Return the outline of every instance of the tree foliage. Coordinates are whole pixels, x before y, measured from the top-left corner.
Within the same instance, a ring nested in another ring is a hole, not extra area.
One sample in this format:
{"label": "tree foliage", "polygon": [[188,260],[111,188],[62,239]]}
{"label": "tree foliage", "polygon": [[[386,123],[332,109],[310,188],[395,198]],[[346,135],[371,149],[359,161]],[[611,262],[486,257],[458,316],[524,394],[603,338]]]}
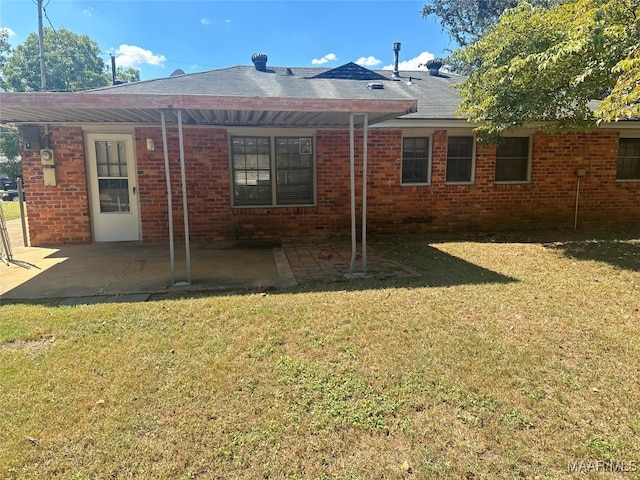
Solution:
{"label": "tree foliage", "polygon": [[[70,92],[79,91],[110,85],[111,81],[110,67],[102,60],[99,45],[86,35],[79,35],[64,29],[55,30],[45,27],[44,32],[46,90],[51,91]],[[11,91],[37,91],[41,90],[39,40],[37,34],[31,33],[24,43],[16,47],[8,57],[2,71],[5,89]],[[139,71],[130,67],[126,70],[119,69],[126,81],[139,81]]]}
{"label": "tree foliage", "polygon": [[[423,18],[434,16],[438,18],[443,29],[461,46],[465,46],[473,42],[482,36],[488,27],[496,23],[504,10],[516,7],[521,0],[430,0],[430,3],[423,6],[422,13]],[[555,0],[531,0],[531,4],[547,7],[555,3]]]}
{"label": "tree foliage", "polygon": [[479,66],[460,87],[462,98],[460,113],[479,125],[478,131],[491,138],[527,123],[543,122],[546,129],[587,128],[596,124],[593,100],[605,100],[598,111],[602,118],[613,119],[631,115],[638,110],[638,84],[640,80],[638,51],[639,25],[639,0],[572,0],[547,9],[522,3],[502,15],[498,23],[489,27],[484,35],[475,42],[455,52],[454,57],[466,63],[476,62]]}
{"label": "tree foliage", "polygon": [[117,80],[122,81],[120,82],[128,83],[140,81],[140,74],[139,70],[131,67],[125,69],[125,68],[121,67],[117,67],[116,72],[116,76]]}
{"label": "tree foliage", "polygon": [[[0,28],[0,72],[1,72],[11,51],[11,48],[8,40],[9,38],[9,31],[5,28]],[[4,85],[4,80],[1,74],[0,76],[0,90],[5,90]]]}
{"label": "tree foliage", "polygon": [[630,47],[628,57],[622,60],[613,68],[612,72],[619,75],[615,84],[611,92],[602,102],[599,107],[595,112],[600,121],[616,121],[624,119],[636,119],[640,118],[640,47],[636,46]]}
{"label": "tree foliage", "polygon": [[18,136],[16,130],[5,127],[0,127],[0,154],[5,157],[6,157],[0,165],[0,171],[11,178],[22,177],[22,170],[20,156],[20,149]]}

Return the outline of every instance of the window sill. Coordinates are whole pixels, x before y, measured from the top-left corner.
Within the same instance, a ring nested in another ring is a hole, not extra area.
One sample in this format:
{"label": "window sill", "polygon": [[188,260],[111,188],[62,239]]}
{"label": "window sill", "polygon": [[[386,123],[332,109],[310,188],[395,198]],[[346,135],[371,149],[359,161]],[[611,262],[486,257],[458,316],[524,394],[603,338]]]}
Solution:
{"label": "window sill", "polygon": [[445,185],[454,186],[466,186],[473,185],[476,183],[473,181],[463,181],[459,182],[445,182]]}
{"label": "window sill", "polygon": [[636,179],[617,179],[616,177],[616,183],[627,183],[640,182],[640,178]]}
{"label": "window sill", "polygon": [[274,209],[295,208],[312,208],[317,206],[317,204],[302,204],[280,205],[271,205],[265,204],[267,205],[232,205],[231,208],[234,209]]}
{"label": "window sill", "polygon": [[419,186],[430,186],[431,184],[431,182],[417,182],[413,183],[405,182],[401,182],[400,186],[406,187]]}

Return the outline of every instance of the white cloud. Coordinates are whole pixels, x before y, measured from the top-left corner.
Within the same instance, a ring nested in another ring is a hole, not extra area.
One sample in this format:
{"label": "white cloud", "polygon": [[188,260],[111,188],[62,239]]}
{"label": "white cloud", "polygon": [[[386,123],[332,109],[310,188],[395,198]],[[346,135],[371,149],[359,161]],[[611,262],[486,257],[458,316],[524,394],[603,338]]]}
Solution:
{"label": "white cloud", "polygon": [[[427,70],[425,65],[427,61],[435,58],[435,55],[429,52],[421,52],[418,56],[411,59],[399,62],[398,69],[399,67],[399,71],[406,71]],[[383,70],[394,70],[394,64],[383,67]]]}
{"label": "white cloud", "polygon": [[356,64],[367,67],[379,65],[382,61],[373,56],[369,56],[367,57],[361,57],[357,60],[355,62]]}
{"label": "white cloud", "polygon": [[207,18],[202,18],[200,22],[201,24],[205,26],[209,26],[211,23],[211,21]]}
{"label": "white cloud", "polygon": [[0,27],[0,31],[6,32],[9,38],[15,36],[16,34],[13,30],[7,27]]}
{"label": "white cloud", "polygon": [[164,63],[167,59],[162,55],[157,55],[148,50],[146,50],[140,47],[123,44],[118,47],[115,53],[118,66],[129,67],[134,67],[145,64],[150,65],[164,67]]}
{"label": "white cloud", "polygon": [[319,65],[324,64],[330,61],[334,61],[337,60],[337,56],[333,53],[330,53],[326,55],[319,59],[314,58],[311,62],[314,65]]}

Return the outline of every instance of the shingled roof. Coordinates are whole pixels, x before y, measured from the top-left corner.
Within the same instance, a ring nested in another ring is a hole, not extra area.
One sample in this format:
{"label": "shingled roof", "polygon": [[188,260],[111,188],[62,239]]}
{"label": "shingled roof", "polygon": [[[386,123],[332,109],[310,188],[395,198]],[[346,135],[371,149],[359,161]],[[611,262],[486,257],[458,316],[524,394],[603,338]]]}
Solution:
{"label": "shingled roof", "polygon": [[318,74],[317,74],[309,78],[317,79],[321,78],[330,79],[361,80],[388,80],[384,76],[352,62]]}
{"label": "shingled roof", "polygon": [[[242,96],[248,97],[324,99],[346,100],[353,99],[396,99],[401,98],[418,100],[418,111],[401,117],[405,119],[465,120],[455,114],[460,102],[459,92],[452,85],[464,81],[465,77],[447,73],[434,76],[425,71],[401,72],[400,78],[394,78],[391,71],[385,70],[373,71],[352,63],[334,69],[297,67],[270,67],[265,71],[260,71],[252,66],[236,66],[192,74],[178,75],[157,79],[106,87],[85,93],[90,94],[94,93],[120,95],[132,94]],[[367,87],[373,81],[382,83],[383,88],[373,90]]]}

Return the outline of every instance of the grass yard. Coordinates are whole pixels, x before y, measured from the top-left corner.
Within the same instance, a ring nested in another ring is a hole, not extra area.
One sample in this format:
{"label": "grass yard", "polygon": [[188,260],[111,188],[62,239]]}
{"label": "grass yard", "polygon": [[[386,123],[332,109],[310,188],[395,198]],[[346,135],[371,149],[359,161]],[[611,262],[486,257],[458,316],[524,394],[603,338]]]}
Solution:
{"label": "grass yard", "polygon": [[[6,221],[12,220],[20,218],[20,202],[7,202],[9,201],[4,202],[0,201],[0,208],[2,208],[4,217]],[[26,203],[23,203],[24,207],[26,213]]]}
{"label": "grass yard", "polygon": [[373,247],[421,271],[421,277],[317,285],[263,293],[239,293],[180,299],[160,299],[144,303],[65,307],[9,304],[0,307],[0,475],[3,479],[110,479],[273,478],[427,479],[600,478],[640,479],[640,235],[625,238],[555,242],[471,241],[378,241]]}

